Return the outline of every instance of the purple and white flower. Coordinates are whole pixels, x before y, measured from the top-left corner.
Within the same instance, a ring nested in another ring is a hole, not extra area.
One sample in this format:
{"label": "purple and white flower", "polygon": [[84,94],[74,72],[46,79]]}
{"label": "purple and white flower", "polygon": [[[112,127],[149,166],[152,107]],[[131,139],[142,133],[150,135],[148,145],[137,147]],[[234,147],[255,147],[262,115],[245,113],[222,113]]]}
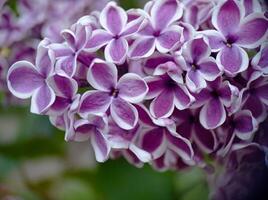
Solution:
{"label": "purple and white flower", "polygon": [[197,38],[187,42],[183,47],[182,51],[182,55],[178,57],[176,61],[177,61],[182,68],[187,72],[186,75],[186,84],[190,91],[195,92],[201,92],[199,91],[207,86],[206,80],[207,81],[214,81],[220,74],[221,73],[218,67],[214,58],[210,56],[211,52],[210,48],[207,43],[202,39],[204,38]]}
{"label": "purple and white flower", "polygon": [[129,46],[127,39],[129,37],[138,31],[144,17],[142,16],[138,17],[138,18],[128,22],[128,15],[121,7],[117,6],[115,2],[109,2],[106,6],[101,12],[99,17],[101,26],[105,29],[98,29],[94,30],[90,39],[87,43],[85,48],[90,51],[95,51],[99,49],[105,45],[104,56],[106,61],[111,62],[118,64],[122,64],[125,62]]}
{"label": "purple and white flower", "polygon": [[41,114],[45,113],[54,102],[56,97],[55,93],[49,85],[48,80],[53,74],[54,69],[55,57],[52,52],[48,48],[49,41],[43,40],[39,45],[37,52],[36,61],[35,65],[29,62],[25,61],[19,61],[12,65],[8,72],[7,79],[8,87],[12,94],[19,98],[24,99],[31,98],[31,113]]}
{"label": "purple and white flower", "polygon": [[82,96],[81,103],[79,111],[80,115],[85,116],[91,113],[98,114],[102,114],[106,112],[109,108],[111,115],[113,119],[118,125],[120,127],[124,129],[130,129],[134,128],[137,123],[138,119],[138,114],[136,108],[130,103],[138,103],[142,101],[147,93],[148,89],[147,85],[143,79],[137,75],[132,73],[128,73],[124,75],[118,80],[118,72],[116,67],[113,63],[108,63],[99,59],[95,59],[89,69],[87,79],[91,86],[96,89],[87,92]]}
{"label": "purple and white flower", "polygon": [[131,46],[130,48],[129,55],[130,58],[135,59],[151,56],[154,52],[156,48],[160,53],[166,53],[170,51],[176,47],[181,41],[182,30],[183,30],[180,26],[173,24],[182,17],[183,10],[182,5],[179,1],[175,0],[163,0],[161,1],[154,1],[152,6],[148,14],[149,15],[145,20],[137,34],[137,38]]}
{"label": "purple and white flower", "polygon": [[153,99],[150,105],[150,112],[154,117],[159,118],[166,118],[170,116],[173,112],[175,106],[178,110],[188,109],[195,99],[189,92],[187,88],[183,85],[183,81],[182,72],[178,65],[173,62],[168,62],[163,64],[162,64],[157,67],[154,72],[154,76],[146,77],[146,81],[148,85],[149,89],[145,99]]}
{"label": "purple and white flower", "polygon": [[218,52],[216,60],[218,65],[220,69],[224,70],[228,76],[234,76],[241,72],[245,71],[248,68],[249,60],[248,56],[246,52],[243,48],[253,49],[257,47],[267,38],[268,28],[268,21],[262,13],[252,13],[245,17],[245,11],[243,7],[240,2],[233,0],[227,0],[220,3],[214,11],[212,17],[212,22],[216,30],[206,30],[202,32],[207,38],[212,51]]}

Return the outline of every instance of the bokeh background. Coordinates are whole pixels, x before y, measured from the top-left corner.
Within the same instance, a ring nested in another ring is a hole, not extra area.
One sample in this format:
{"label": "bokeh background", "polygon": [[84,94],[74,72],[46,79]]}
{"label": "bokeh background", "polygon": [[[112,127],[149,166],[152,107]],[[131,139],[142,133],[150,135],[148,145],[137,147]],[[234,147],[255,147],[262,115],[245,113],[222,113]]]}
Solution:
{"label": "bokeh background", "polygon": [[[66,143],[64,140],[64,133],[52,127],[47,117],[34,115],[29,112],[28,102],[12,102],[4,91],[0,91],[0,200],[41,200],[45,199],[52,200],[161,200],[203,200],[208,199],[208,188],[205,174],[199,169],[193,169],[189,171],[175,172],[157,172],[147,165],[140,169],[133,167],[124,160],[111,160],[103,164],[96,163],[91,149],[89,143]],[[118,2],[125,8],[133,8],[143,6],[145,1],[131,0],[122,0]],[[17,0],[9,0],[8,3],[11,8],[16,9]],[[0,47],[0,54],[4,54],[3,47]],[[75,22],[68,22],[71,24]],[[20,50],[19,46],[16,47]]]}

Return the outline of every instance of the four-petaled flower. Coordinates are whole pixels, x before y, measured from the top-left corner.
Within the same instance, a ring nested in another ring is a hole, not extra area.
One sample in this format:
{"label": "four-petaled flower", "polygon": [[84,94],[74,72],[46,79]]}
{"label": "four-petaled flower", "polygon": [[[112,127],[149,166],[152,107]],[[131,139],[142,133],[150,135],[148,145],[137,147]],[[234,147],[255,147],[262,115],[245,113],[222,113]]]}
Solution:
{"label": "four-petaled flower", "polygon": [[95,59],[89,69],[87,79],[91,86],[96,89],[87,92],[82,96],[81,103],[79,111],[80,115],[86,116],[90,113],[101,114],[106,112],[110,107],[110,112],[113,119],[118,125],[120,127],[124,129],[130,129],[134,128],[137,123],[138,119],[138,114],[136,108],[130,103],[138,103],[142,101],[147,93],[148,87],[144,80],[136,74],[132,73],[128,73],[124,75],[118,80],[118,74],[116,66],[112,63],[108,63],[99,59]]}
{"label": "four-petaled flower", "polygon": [[244,8],[238,1],[230,0],[221,2],[214,11],[212,17],[212,22],[216,30],[206,30],[202,32],[207,38],[212,51],[219,52],[216,59],[219,68],[225,71],[228,76],[234,76],[248,68],[249,60],[248,56],[246,52],[243,48],[253,49],[257,47],[267,38],[268,28],[268,21],[262,13],[254,13],[247,15],[249,16],[244,17],[245,13]]}
{"label": "four-petaled flower", "polygon": [[137,32],[142,22],[144,17],[142,15],[139,17],[131,21],[129,21],[127,13],[121,8],[116,5],[115,2],[110,2],[102,11],[100,15],[100,24],[105,29],[98,29],[94,30],[90,39],[87,43],[85,48],[89,51],[95,51],[99,49],[104,46],[106,46],[104,52],[105,59],[109,62],[112,62],[117,64],[121,64],[125,62],[127,54],[129,47],[128,43],[127,38],[136,32]]}
{"label": "four-petaled flower", "polygon": [[182,50],[182,55],[178,56],[177,61],[183,69],[187,72],[186,75],[186,84],[190,91],[195,92],[201,92],[199,91],[207,86],[206,80],[207,81],[212,81],[216,79],[220,74],[220,70],[219,70],[215,60],[214,58],[210,56],[211,52],[210,48],[209,47],[205,41],[201,38],[197,38],[192,40],[191,40],[185,44]]}
{"label": "four-petaled flower", "polygon": [[49,85],[48,82],[50,78],[53,74],[54,69],[55,57],[52,51],[48,49],[49,41],[44,39],[38,46],[36,60],[35,65],[29,62],[25,61],[19,61],[12,65],[8,71],[7,80],[8,87],[11,92],[16,96],[22,99],[26,99],[31,97],[31,112],[38,114],[44,114],[54,102],[56,97],[55,93]]}
{"label": "four-petaled flower", "polygon": [[129,53],[129,57],[133,59],[139,59],[137,58],[147,57],[151,56],[154,52],[156,47],[159,52],[163,53],[167,53],[178,45],[181,41],[182,31],[182,27],[173,24],[182,17],[182,6],[180,2],[176,0],[163,0],[161,1],[155,1],[151,8],[147,17],[141,26],[140,30],[138,32],[138,39],[134,41],[130,49]]}

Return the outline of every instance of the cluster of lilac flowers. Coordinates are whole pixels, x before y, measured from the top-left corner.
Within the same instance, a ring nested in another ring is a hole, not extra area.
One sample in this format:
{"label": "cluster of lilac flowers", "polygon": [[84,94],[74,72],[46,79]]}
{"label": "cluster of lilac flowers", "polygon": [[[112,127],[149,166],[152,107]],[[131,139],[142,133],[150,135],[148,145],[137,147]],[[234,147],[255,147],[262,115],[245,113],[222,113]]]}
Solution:
{"label": "cluster of lilac flowers", "polygon": [[143,9],[131,9],[126,11],[114,2],[109,2],[103,10],[81,18],[69,28],[60,33],[65,42],[56,42],[46,37],[38,46],[35,64],[25,61],[19,61],[12,65],[7,74],[8,89],[17,97],[24,99],[31,98],[31,113],[48,115],[52,124],[65,132],[65,140],[81,141],[90,140],[98,162],[102,162],[108,159],[123,156],[132,164],[140,166],[148,162],[158,170],[179,169],[194,165],[206,168],[210,159],[223,157],[230,152],[234,145],[248,144],[252,142],[259,125],[267,116],[268,94],[268,47],[267,43],[268,27],[268,20],[262,4],[255,0],[191,1],[165,0],[154,0],[148,2]]}
{"label": "cluster of lilac flowers", "polygon": [[62,29],[68,27],[79,18],[92,10],[101,9],[102,7],[108,0],[100,0],[98,1],[86,0],[20,0],[12,1],[0,0],[0,76],[0,92],[4,92],[8,101],[5,103],[20,103],[18,102],[13,102],[14,98],[12,98],[6,86],[5,80],[8,69],[14,62],[21,60],[26,60],[30,62],[34,62],[37,47],[39,42],[45,37],[49,37],[52,42],[62,42],[63,40],[60,33]]}

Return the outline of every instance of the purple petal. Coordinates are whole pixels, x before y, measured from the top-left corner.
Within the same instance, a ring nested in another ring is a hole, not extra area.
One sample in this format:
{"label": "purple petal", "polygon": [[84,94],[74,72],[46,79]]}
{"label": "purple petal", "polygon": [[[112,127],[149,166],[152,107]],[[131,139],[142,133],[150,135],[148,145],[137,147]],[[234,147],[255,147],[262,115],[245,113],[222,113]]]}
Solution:
{"label": "purple petal", "polygon": [[57,60],[55,70],[58,74],[70,76],[69,77],[75,76],[74,75],[76,71],[77,65],[77,60],[76,62],[77,56],[75,55],[71,55],[63,57],[62,57]]}
{"label": "purple petal", "polygon": [[172,113],[174,109],[174,95],[172,89],[171,91],[167,90],[164,90],[151,102],[150,107],[150,112],[154,117],[159,118],[164,118],[169,117]]}
{"label": "purple petal", "polygon": [[123,30],[122,36],[130,36],[135,33],[139,30],[144,19],[144,17],[143,16],[139,16],[138,18],[129,22],[126,26],[125,28],[124,26],[124,32]]}
{"label": "purple petal", "polygon": [[243,4],[245,8],[246,16],[254,12],[260,12],[262,11],[261,6],[259,1],[253,0],[242,0]]}
{"label": "purple petal", "polygon": [[33,94],[31,101],[31,112],[37,114],[41,114],[45,113],[54,102],[55,100],[55,94],[53,90],[49,87],[47,85],[43,85],[43,86],[36,90]]}
{"label": "purple petal", "polygon": [[105,30],[97,29],[92,32],[92,36],[91,37],[85,46],[85,48],[90,50],[91,51],[95,51],[99,49],[107,44],[108,44],[108,42],[112,40],[113,36]]}
{"label": "purple petal", "polygon": [[52,73],[53,68],[55,61],[55,57],[51,50],[50,51],[47,45],[50,43],[45,38],[44,40],[40,42],[37,49],[36,58],[36,68],[40,73],[41,74],[45,77],[46,77],[51,73]]}
{"label": "purple petal", "polygon": [[121,98],[117,97],[116,99],[113,99],[110,110],[112,118],[117,124],[117,125],[123,129],[128,130],[134,128],[137,123],[138,119],[138,113],[135,107]]}
{"label": "purple petal", "polygon": [[238,135],[236,136],[243,140],[247,140],[251,138],[253,135],[253,134],[257,129],[257,123],[253,116],[252,116],[251,112],[247,110],[243,110],[238,113],[235,114],[234,123],[235,123],[235,127],[234,134]]}
{"label": "purple petal", "polygon": [[207,153],[210,153],[215,150],[217,144],[217,140],[215,135],[214,132],[205,129],[198,123],[199,124],[195,124],[194,129],[194,140],[201,149],[202,150]]}
{"label": "purple petal", "polygon": [[266,76],[268,73],[268,58],[267,60],[268,54],[268,44],[267,42],[265,43],[261,46],[261,50],[254,56],[251,63],[254,68],[258,70],[261,70]]}
{"label": "purple petal", "polygon": [[211,53],[210,49],[208,45],[204,40],[203,38],[196,38],[186,43],[185,47],[183,50],[183,55],[188,62],[197,63],[202,59],[205,58],[207,58]]}
{"label": "purple petal", "polygon": [[89,91],[83,94],[83,95],[81,98],[81,100],[79,108],[79,114],[86,117],[91,113],[96,114],[101,114],[105,113],[108,109],[111,103],[112,99],[109,93],[100,91],[95,91],[94,89],[93,91]]}
{"label": "purple petal", "polygon": [[91,136],[91,143],[95,153],[96,159],[99,162],[103,162],[107,160],[110,152],[110,147],[107,140],[103,134],[96,129],[95,130]]}
{"label": "purple petal", "polygon": [[69,56],[73,54],[73,50],[65,43],[60,44],[58,43],[53,43],[49,45],[49,47],[53,52],[56,58],[62,57]]}
{"label": "purple petal", "polygon": [[68,99],[61,97],[56,96],[54,103],[50,106],[48,112],[45,114],[52,115],[59,115],[64,113],[69,107],[71,103],[70,99]]}
{"label": "purple petal", "polygon": [[206,41],[207,40],[210,47],[213,52],[219,51],[219,50],[225,46],[224,41],[225,43],[225,39],[222,35],[222,34],[217,31],[213,30],[206,30],[201,32],[205,37]]}
{"label": "purple petal", "polygon": [[158,77],[154,77],[150,76],[152,77],[146,77],[145,79],[149,89],[147,94],[146,95],[146,99],[150,99],[154,98],[159,95],[162,91],[164,86],[164,82],[162,78]]}
{"label": "purple petal", "polygon": [[70,47],[71,47],[73,51],[76,51],[76,39],[75,34],[70,30],[66,29],[62,31],[61,34],[62,36]]}
{"label": "purple petal", "polygon": [[174,58],[168,54],[165,54],[155,53],[147,59],[146,60],[144,64],[144,71],[149,74],[152,75],[153,75],[154,70],[155,70],[157,66],[158,68],[158,65],[163,64],[169,62],[174,62]]}
{"label": "purple petal", "polygon": [[35,90],[45,84],[45,81],[43,77],[42,77],[31,63],[26,61],[19,61],[12,65],[8,72],[7,78],[7,82],[9,90],[17,97],[24,99],[28,98],[32,95]]}
{"label": "purple petal", "polygon": [[158,51],[162,53],[166,53],[170,51],[171,50],[176,47],[176,45],[180,43],[180,41],[182,33],[182,28],[178,26],[174,25],[173,25],[160,34],[160,35],[156,40],[156,47]]}
{"label": "purple petal", "polygon": [[133,144],[130,144],[130,145],[129,149],[135,154],[140,161],[145,162],[149,162],[151,159],[151,155],[147,152],[145,151]]}
{"label": "purple petal", "polygon": [[110,31],[113,35],[117,35],[121,33],[123,29],[126,25],[127,21],[127,15],[126,13],[121,7],[117,6],[115,2],[111,2],[106,5],[106,6],[102,11],[99,18],[100,19],[100,23],[105,29]]}
{"label": "purple petal", "polygon": [[182,110],[183,110],[190,107],[190,106],[193,102],[194,101],[194,97],[190,94],[186,87],[182,86],[179,86],[174,89],[174,103],[177,109]]}
{"label": "purple petal", "polygon": [[140,77],[137,75],[133,73],[128,73],[124,75],[123,75],[118,82],[117,88],[119,89],[119,97],[120,97],[126,101],[133,103],[137,103],[142,101],[146,95],[148,91],[148,87],[144,80]]}
{"label": "purple petal", "polygon": [[235,98],[238,98],[239,94],[239,92],[238,88],[232,85],[227,81],[224,81],[221,85],[221,87],[217,90],[219,91],[217,91],[222,103],[227,107],[231,106],[231,105],[234,101]]}
{"label": "purple petal", "polygon": [[55,92],[56,96],[58,96],[66,98],[70,100],[74,97],[78,90],[78,86],[76,81],[73,79],[66,76],[56,75],[54,75],[47,80],[49,81],[47,81],[49,85],[53,90]]}
{"label": "purple petal", "polygon": [[256,90],[255,92],[257,93],[255,93],[260,99],[264,104],[268,105],[268,83],[266,83],[262,85],[255,89]]}
{"label": "purple petal", "polygon": [[143,58],[144,57],[148,57],[152,55],[155,49],[155,39],[153,38],[148,37],[144,37],[144,38],[137,39],[131,46],[129,50],[129,57],[133,59]]}
{"label": "purple petal", "polygon": [[86,26],[79,23],[76,23],[75,26],[75,47],[76,51],[81,50],[85,46],[88,41],[88,39],[91,35],[91,28],[90,26]]}
{"label": "purple petal", "polygon": [[159,128],[156,128],[149,131],[145,132],[142,138],[142,143],[141,145],[144,150],[152,154],[153,159],[156,159],[163,155],[166,150],[166,142],[165,135],[163,129]]}
{"label": "purple petal", "polygon": [[141,25],[140,29],[138,33],[140,34],[138,35],[147,36],[153,36],[155,31],[150,21],[151,20],[145,19]]}
{"label": "purple petal", "polygon": [[154,4],[151,10],[152,21],[155,29],[158,30],[162,30],[175,21],[181,18],[182,16],[183,9],[179,2],[175,0],[164,0],[162,1],[158,1],[154,2]]}
{"label": "purple petal", "polygon": [[94,59],[88,71],[87,78],[88,82],[96,89],[109,92],[111,89],[115,88],[117,81],[117,69],[115,65],[111,63],[108,63],[99,59]]}
{"label": "purple petal", "polygon": [[268,21],[262,14],[258,13],[254,13],[246,17],[243,21],[241,25],[237,34],[238,35],[238,39],[236,43],[245,48],[250,48],[252,49],[258,47],[266,38],[267,40],[268,26]]}
{"label": "purple petal", "polygon": [[206,82],[199,70],[197,70],[191,69],[191,70],[187,72],[186,77],[186,84],[190,91],[195,92],[197,92],[198,93],[199,91],[207,86]]}
{"label": "purple petal", "polygon": [[219,5],[213,13],[212,18],[212,22],[215,27],[219,30],[226,36],[230,34],[233,34],[238,28],[240,24],[240,21],[243,16],[242,12],[241,11],[241,7],[236,1],[232,0],[227,0],[220,4]]}
{"label": "purple petal", "polygon": [[105,59],[106,61],[118,64],[123,64],[125,61],[128,49],[128,45],[127,41],[123,38],[118,38],[120,39],[114,39],[106,46],[104,54],[105,54]]}
{"label": "purple petal", "polygon": [[185,138],[181,137],[178,133],[173,133],[172,135],[168,133],[167,132],[167,137],[169,144],[169,148],[170,148],[178,154],[182,159],[187,160],[191,160],[193,156],[193,150],[191,146],[191,143]]}
{"label": "purple petal", "polygon": [[208,81],[214,81],[220,74],[221,73],[218,67],[214,58],[210,57],[202,61],[202,63],[199,63],[199,70],[203,78]]}
{"label": "purple petal", "polygon": [[208,103],[203,106],[200,112],[199,118],[200,120],[200,122],[204,128],[209,129],[213,129],[218,127],[223,124],[226,118],[226,112],[221,101],[217,98],[212,98]]}
{"label": "purple petal", "polygon": [[223,70],[230,76],[235,76],[236,74],[246,70],[248,68],[249,60],[248,56],[245,50],[241,48],[236,45],[232,45],[231,47],[224,47],[218,54],[216,60],[218,67]]}
{"label": "purple petal", "polygon": [[260,100],[257,96],[252,95],[251,94],[245,103],[243,107],[243,109],[247,109],[250,110],[253,116],[258,122],[262,122],[267,116],[267,110],[265,106]]}

